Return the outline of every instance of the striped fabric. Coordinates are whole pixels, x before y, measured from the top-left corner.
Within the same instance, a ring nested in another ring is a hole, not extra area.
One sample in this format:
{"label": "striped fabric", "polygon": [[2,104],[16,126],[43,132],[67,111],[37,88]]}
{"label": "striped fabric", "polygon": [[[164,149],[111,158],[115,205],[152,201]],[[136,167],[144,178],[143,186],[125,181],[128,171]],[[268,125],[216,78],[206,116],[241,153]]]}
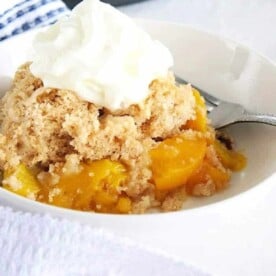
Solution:
{"label": "striped fabric", "polygon": [[[2,14],[0,10],[0,41],[2,41],[13,36],[34,28],[45,26],[49,24],[54,23],[60,16],[64,15],[69,14],[69,10],[63,2],[59,0],[25,0],[23,1],[18,1],[18,3],[14,5],[10,8],[2,12]],[[3,1],[8,1],[6,0],[0,0]]]}

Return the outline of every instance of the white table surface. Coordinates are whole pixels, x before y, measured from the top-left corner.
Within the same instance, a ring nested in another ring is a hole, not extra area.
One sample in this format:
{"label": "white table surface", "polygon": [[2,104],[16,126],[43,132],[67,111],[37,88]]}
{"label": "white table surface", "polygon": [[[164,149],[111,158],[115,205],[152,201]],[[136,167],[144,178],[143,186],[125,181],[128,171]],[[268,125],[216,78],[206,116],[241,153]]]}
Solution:
{"label": "white table surface", "polygon": [[139,3],[121,7],[120,10],[129,15],[134,17],[138,17],[175,22],[186,24],[202,29],[213,32],[243,43],[256,50],[266,56],[276,61],[276,37],[275,33],[276,19],[276,0],[148,0]]}

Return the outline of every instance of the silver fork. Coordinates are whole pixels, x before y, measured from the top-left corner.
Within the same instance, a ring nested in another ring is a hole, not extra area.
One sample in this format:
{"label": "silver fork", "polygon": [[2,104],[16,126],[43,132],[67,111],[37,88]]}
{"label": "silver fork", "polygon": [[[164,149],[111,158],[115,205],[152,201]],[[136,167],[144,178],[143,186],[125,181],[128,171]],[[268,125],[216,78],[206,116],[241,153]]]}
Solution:
{"label": "silver fork", "polygon": [[[213,96],[199,88],[193,85],[192,86],[198,90],[205,100],[209,119],[211,119],[212,124],[216,129],[224,127],[235,123],[250,122],[255,122],[267,124],[271,125],[276,126],[276,115],[269,114],[265,114],[253,113],[246,110],[242,105],[221,100]],[[175,75],[176,82],[180,84],[188,84],[188,82],[181,78]]]}

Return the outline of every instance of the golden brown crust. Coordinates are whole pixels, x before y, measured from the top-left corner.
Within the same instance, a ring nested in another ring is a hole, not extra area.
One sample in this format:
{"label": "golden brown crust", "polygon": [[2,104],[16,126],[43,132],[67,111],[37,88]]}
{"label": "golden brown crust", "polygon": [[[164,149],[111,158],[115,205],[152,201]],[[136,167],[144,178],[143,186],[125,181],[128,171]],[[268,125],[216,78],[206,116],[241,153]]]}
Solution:
{"label": "golden brown crust", "polygon": [[[152,194],[153,186],[150,182],[151,174],[149,167],[150,160],[147,152],[156,145],[156,140],[167,138],[185,132],[181,128],[187,121],[194,118],[194,112],[195,100],[190,86],[176,86],[173,76],[169,74],[167,78],[156,80],[151,83],[149,97],[139,105],[132,105],[127,109],[113,112],[82,100],[73,92],[68,90],[43,87],[42,81],[31,74],[28,62],[17,70],[12,89],[1,99],[1,110],[2,133],[0,139],[0,165],[2,169],[7,169],[15,166],[22,162],[30,167],[37,166],[48,168],[49,172],[54,176],[71,158],[76,166],[82,161],[103,159],[108,158],[122,162],[128,167],[130,172],[127,190],[128,195],[137,199],[136,212],[141,212],[147,208],[143,203],[154,206]],[[48,178],[42,173],[40,177]],[[164,209],[168,209],[164,203]]]}

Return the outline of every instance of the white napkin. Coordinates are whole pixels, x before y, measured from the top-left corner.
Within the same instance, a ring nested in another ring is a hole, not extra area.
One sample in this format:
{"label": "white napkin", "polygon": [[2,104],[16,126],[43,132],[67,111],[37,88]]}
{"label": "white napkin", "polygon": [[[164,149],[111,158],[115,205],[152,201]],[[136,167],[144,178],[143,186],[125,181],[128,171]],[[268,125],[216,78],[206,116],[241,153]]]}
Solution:
{"label": "white napkin", "polygon": [[68,275],[109,275],[136,276],[159,275],[174,276],[178,275],[191,276],[202,276],[206,274],[180,261],[167,256],[162,253],[144,248],[129,240],[120,238],[102,229],[93,229],[87,226],[74,222],[53,218],[48,215],[33,214],[13,211],[9,208],[0,206],[0,275],[15,276],[19,276],[24,275],[28,276],[45,275],[57,276]]}
{"label": "white napkin", "polygon": [[[159,252],[143,248],[129,240],[120,238],[102,229],[96,229],[74,222],[53,218],[48,215],[35,215],[30,213],[16,212],[9,208],[0,206],[0,275],[6,276],[59,275],[124,275],[128,276],[143,275],[180,275],[195,276],[208,275],[180,261],[178,261]],[[58,0],[32,0],[18,1],[14,0],[6,1],[0,1],[0,41],[33,28],[40,27],[52,23],[60,16],[69,12],[64,3]]]}
{"label": "white napkin", "polygon": [[29,30],[35,28],[45,26],[54,22],[61,16],[69,13],[69,10],[63,2],[59,0],[25,0],[21,1],[11,0],[0,0],[0,41],[4,40],[13,36]]}

